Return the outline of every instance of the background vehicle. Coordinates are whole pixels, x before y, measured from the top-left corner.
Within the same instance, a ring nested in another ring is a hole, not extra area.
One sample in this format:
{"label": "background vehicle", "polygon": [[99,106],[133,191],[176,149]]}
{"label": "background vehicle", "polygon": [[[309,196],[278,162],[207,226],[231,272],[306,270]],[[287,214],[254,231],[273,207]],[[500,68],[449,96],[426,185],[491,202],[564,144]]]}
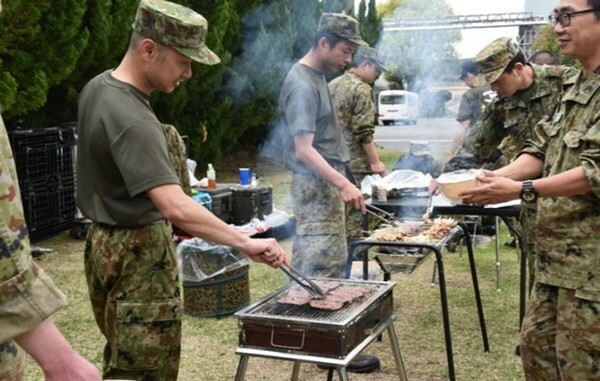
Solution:
{"label": "background vehicle", "polygon": [[415,93],[402,90],[383,90],[378,95],[377,105],[378,113],[378,120],[379,124],[388,125],[394,124],[397,122],[401,122],[407,124],[417,124],[419,109],[418,95]]}

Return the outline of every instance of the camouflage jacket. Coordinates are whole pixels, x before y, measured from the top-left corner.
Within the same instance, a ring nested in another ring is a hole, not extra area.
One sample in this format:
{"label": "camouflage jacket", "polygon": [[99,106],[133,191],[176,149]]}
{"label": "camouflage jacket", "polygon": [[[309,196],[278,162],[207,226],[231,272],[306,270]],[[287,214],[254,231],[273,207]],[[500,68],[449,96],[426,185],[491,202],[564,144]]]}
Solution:
{"label": "camouflage jacket", "polygon": [[65,297],[32,259],[27,227],[25,222],[13,156],[6,130],[0,117],[0,215],[1,219],[0,234],[0,343],[32,329],[65,305]]}
{"label": "camouflage jacket", "polygon": [[574,289],[578,297],[600,301],[600,110],[600,70],[584,78],[581,74],[567,82],[569,86],[561,100],[547,118],[536,126],[532,139],[526,142],[523,151],[544,158],[543,176],[547,177],[562,173],[581,166],[591,187],[591,192],[580,195],[568,197],[542,198],[538,199],[538,209],[535,244],[538,249],[538,263],[535,276],[538,281],[547,284]]}
{"label": "camouflage jacket", "polygon": [[347,71],[346,73],[330,82],[329,86],[337,116],[346,143],[350,153],[350,168],[355,173],[372,173],[370,163],[362,145],[373,140],[375,116],[375,111],[371,86],[363,81],[354,73]]}
{"label": "camouflage jacket", "polygon": [[527,104],[516,94],[510,97],[500,98],[488,106],[480,121],[471,129],[457,153],[447,164],[443,172],[466,168],[477,168],[483,166],[490,168],[497,168],[507,164],[515,158],[522,148],[525,141],[531,137],[534,126],[539,122],[558,101],[563,90],[563,83],[578,73],[575,69],[563,66],[544,66],[532,65],[535,77],[532,89]]}

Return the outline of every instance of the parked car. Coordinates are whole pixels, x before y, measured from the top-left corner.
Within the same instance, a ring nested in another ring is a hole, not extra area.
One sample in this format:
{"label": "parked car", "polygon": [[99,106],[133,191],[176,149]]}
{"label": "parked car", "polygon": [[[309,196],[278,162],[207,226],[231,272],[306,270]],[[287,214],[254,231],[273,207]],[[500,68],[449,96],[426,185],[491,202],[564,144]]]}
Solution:
{"label": "parked car", "polygon": [[419,104],[418,95],[415,93],[403,90],[383,90],[378,95],[377,107],[378,113],[378,120],[379,124],[387,125],[391,125],[399,122],[407,124],[417,124],[419,113]]}

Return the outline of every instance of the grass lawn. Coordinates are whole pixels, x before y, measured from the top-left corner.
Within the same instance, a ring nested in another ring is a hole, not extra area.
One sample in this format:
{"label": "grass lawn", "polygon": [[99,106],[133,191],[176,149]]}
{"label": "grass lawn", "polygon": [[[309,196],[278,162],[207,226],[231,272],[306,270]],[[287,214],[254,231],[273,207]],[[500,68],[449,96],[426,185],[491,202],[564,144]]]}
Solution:
{"label": "grass lawn", "polygon": [[[518,339],[518,257],[514,249],[501,246],[500,259],[501,292],[496,290],[496,266],[494,241],[486,246],[476,248],[476,260],[491,350],[484,354],[475,305],[466,251],[463,247],[454,253],[444,252],[444,258],[457,380],[523,380],[519,357],[513,355]],[[406,369],[410,380],[447,380],[447,366],[441,315],[439,286],[430,284],[433,267],[433,254],[412,274],[393,274],[392,279],[396,284],[394,291],[395,312],[398,316],[395,324]],[[104,341],[95,324],[87,296],[82,260],[84,242],[72,239],[65,233],[37,245],[55,249],[37,260],[68,298],[69,305],[54,316],[56,323],[78,352],[100,366]],[[184,315],[180,380],[233,380],[239,358],[235,354],[238,337],[237,319],[231,316],[222,318],[201,318]],[[251,301],[255,301],[285,284],[284,274],[253,262],[250,267],[250,287]],[[290,380],[292,366],[290,362],[250,358],[246,380]],[[365,352],[379,356],[383,365],[380,371],[366,375],[350,374],[350,380],[397,380],[393,358],[386,334],[382,342],[374,342]],[[289,211],[289,175],[280,173],[272,175],[257,163],[257,171],[262,177],[262,182],[274,185],[275,207]],[[326,380],[326,372],[306,363],[301,367],[300,380]],[[234,168],[217,168],[217,178],[224,182],[234,182],[237,176]],[[35,364],[31,362],[26,375],[26,380],[43,380],[42,376]],[[382,152],[388,162],[396,158],[398,154]],[[501,243],[509,240],[504,227],[499,238]],[[291,241],[281,240],[282,245],[291,253]]]}

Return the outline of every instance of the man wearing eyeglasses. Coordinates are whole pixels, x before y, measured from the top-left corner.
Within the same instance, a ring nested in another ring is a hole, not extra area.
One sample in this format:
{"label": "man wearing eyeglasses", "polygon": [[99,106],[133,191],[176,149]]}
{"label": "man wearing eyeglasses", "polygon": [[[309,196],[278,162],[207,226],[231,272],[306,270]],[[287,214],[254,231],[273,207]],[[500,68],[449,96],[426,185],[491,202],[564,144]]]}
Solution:
{"label": "man wearing eyeglasses", "polygon": [[548,116],[537,125],[534,136],[526,144],[520,156],[511,164],[493,172],[487,172],[479,180],[483,183],[479,188],[461,194],[467,201],[486,204],[505,201],[519,197],[526,203],[539,202],[536,229],[536,248],[538,252],[536,267],[536,283],[522,327],[521,338],[521,354],[526,378],[532,380],[600,380],[600,210],[600,0],[561,0],[550,17],[559,44],[564,54],[578,59],[583,71],[570,81],[560,101]]}

